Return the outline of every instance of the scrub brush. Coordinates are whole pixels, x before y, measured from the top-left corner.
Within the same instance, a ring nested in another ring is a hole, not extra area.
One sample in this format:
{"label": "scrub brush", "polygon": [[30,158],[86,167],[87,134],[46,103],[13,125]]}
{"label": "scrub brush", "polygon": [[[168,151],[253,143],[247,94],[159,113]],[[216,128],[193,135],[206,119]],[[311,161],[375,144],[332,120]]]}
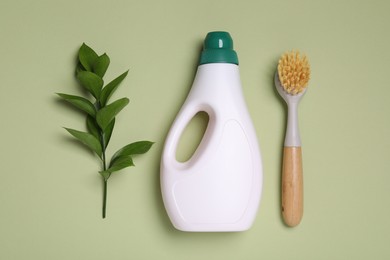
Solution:
{"label": "scrub brush", "polygon": [[303,212],[303,185],[302,158],[301,143],[298,125],[298,104],[302,96],[305,94],[310,76],[310,67],[306,56],[301,56],[299,52],[294,51],[283,54],[279,61],[277,71],[275,74],[275,82],[276,88],[279,93],[286,102],[288,107],[287,127],[284,145],[282,173],[282,213],[284,221],[288,226],[293,227],[299,224],[302,218]]}

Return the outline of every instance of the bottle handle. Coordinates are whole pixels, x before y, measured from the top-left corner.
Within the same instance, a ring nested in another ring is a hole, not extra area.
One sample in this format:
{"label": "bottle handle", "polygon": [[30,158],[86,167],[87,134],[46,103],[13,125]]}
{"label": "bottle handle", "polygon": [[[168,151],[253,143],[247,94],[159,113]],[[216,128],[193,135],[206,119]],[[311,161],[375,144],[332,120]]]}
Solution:
{"label": "bottle handle", "polygon": [[[185,129],[190,122],[198,112],[203,112],[207,113],[210,119],[205,134],[207,133],[209,128],[212,111],[211,106],[204,103],[201,103],[191,101],[184,103],[182,111],[180,110],[168,134],[164,147],[163,155],[162,159],[165,167],[169,169],[175,168],[179,170],[184,170],[189,168],[194,164],[194,160],[196,156],[196,151],[190,159],[185,162],[180,162],[176,160],[176,154],[179,141]],[[201,146],[204,141],[202,137],[202,140],[198,147]]]}

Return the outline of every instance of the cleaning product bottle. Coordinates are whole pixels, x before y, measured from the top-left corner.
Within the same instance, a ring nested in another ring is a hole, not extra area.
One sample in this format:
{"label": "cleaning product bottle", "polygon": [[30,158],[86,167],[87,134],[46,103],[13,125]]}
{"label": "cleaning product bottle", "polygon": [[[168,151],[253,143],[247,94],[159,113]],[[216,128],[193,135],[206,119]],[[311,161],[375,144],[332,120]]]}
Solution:
{"label": "cleaning product bottle", "polygon": [[[175,120],[168,134],[162,156],[161,165],[161,186],[164,204],[174,227],[182,231],[205,232],[243,231],[250,228],[255,218],[260,201],[262,186],[262,162],[255,131],[245,103],[241,87],[237,55],[233,48],[233,41],[228,32],[210,32],[206,37],[197,72],[190,92]],[[177,162],[176,157],[176,151],[180,137],[187,125],[198,112],[206,112],[209,117],[209,122],[201,142],[191,158],[185,162]]]}

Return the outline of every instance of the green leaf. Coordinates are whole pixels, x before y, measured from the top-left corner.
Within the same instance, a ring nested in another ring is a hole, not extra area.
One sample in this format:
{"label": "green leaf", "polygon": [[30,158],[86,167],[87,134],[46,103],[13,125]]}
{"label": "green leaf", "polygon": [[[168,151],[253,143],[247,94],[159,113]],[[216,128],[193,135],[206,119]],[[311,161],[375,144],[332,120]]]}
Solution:
{"label": "green leaf", "polygon": [[76,77],[80,71],[85,71],[85,69],[79,61],[76,67]]}
{"label": "green leaf", "polygon": [[91,134],[83,132],[68,128],[65,128],[70,134],[87,146],[91,149],[100,157],[102,156],[102,149],[101,145],[99,141],[96,137]]}
{"label": "green leaf", "polygon": [[91,72],[87,71],[80,71],[77,75],[77,77],[83,87],[91,93],[95,98],[99,100],[99,99],[101,92],[102,87],[104,83],[101,77]]}
{"label": "green leaf", "polygon": [[[87,126],[88,132],[95,136],[99,141],[100,139],[100,131],[99,127],[96,122],[95,119],[90,116],[88,116],[87,119]],[[108,145],[112,135],[115,124],[115,118],[114,118],[107,127],[104,132],[104,147],[106,148]]]}
{"label": "green leaf", "polygon": [[88,71],[92,71],[92,69],[93,65],[98,57],[98,56],[95,51],[84,43],[83,43],[79,50],[79,55],[78,53],[80,63],[81,63],[84,68]]}
{"label": "green leaf", "polygon": [[105,52],[104,54],[100,56],[96,59],[94,64],[93,65],[93,69],[94,73],[101,77],[102,79],[105,74],[107,70],[110,63],[110,59],[108,55]]}
{"label": "green leaf", "polygon": [[119,158],[110,166],[110,168],[106,170],[110,172],[118,171],[122,169],[127,167],[134,166],[134,164],[131,156],[124,156]]}
{"label": "green leaf", "polygon": [[116,160],[124,156],[129,156],[139,154],[143,154],[150,150],[150,149],[154,143],[155,142],[145,141],[138,141],[125,146],[116,152],[112,157],[110,164],[110,166],[114,164]]}
{"label": "green leaf", "polygon": [[88,100],[82,97],[71,95],[61,93],[57,93],[57,95],[58,95],[62,98],[76,107],[82,110],[93,117],[95,117],[96,113],[96,110],[93,104]]}
{"label": "green leaf", "polygon": [[105,147],[107,147],[111,138],[111,134],[112,135],[115,124],[115,118],[114,118],[107,127],[104,131],[104,135]]}
{"label": "green leaf", "polygon": [[112,173],[120,170],[127,167],[134,166],[133,160],[132,160],[131,156],[124,156],[126,157],[122,157],[117,160],[116,161],[114,165],[108,169],[104,171],[103,171],[98,172],[103,176],[105,180],[108,180]]}
{"label": "green leaf", "polygon": [[96,120],[98,124],[103,131],[107,128],[110,123],[119,112],[129,103],[129,99],[127,98],[122,98],[106,106],[99,110],[96,116]]}
{"label": "green leaf", "polygon": [[89,133],[96,137],[96,139],[100,140],[100,131],[98,126],[94,118],[90,116],[87,116],[87,128]]}
{"label": "green leaf", "polygon": [[127,75],[128,73],[128,71],[127,71],[122,74],[106,85],[103,89],[101,93],[100,100],[101,105],[104,106],[105,106],[111,96],[115,91],[119,85]]}

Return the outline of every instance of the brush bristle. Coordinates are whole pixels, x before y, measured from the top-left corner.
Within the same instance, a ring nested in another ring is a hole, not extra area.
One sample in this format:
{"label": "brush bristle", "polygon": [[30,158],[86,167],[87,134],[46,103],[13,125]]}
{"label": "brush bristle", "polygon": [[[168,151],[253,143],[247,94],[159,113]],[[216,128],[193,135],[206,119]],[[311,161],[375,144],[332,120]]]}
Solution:
{"label": "brush bristle", "polygon": [[278,66],[278,73],[281,84],[286,92],[293,95],[301,93],[307,86],[308,82],[310,78],[310,66],[307,59],[305,55],[301,56],[298,51],[293,51],[284,53],[279,61]]}

